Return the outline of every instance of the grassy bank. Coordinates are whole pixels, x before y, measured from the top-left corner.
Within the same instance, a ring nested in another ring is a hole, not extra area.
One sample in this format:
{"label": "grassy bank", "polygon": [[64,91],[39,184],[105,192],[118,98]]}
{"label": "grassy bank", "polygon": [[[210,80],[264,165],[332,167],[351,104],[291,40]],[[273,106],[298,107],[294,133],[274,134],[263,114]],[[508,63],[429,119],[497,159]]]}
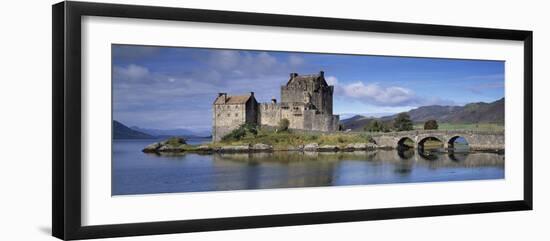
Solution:
{"label": "grassy bank", "polygon": [[294,133],[290,131],[278,132],[259,129],[256,134],[248,133],[238,139],[233,139],[229,138],[212,144],[212,147],[230,145],[235,145],[258,144],[258,143],[270,145],[276,149],[281,148],[294,147],[314,143],[321,145],[329,145],[344,146],[353,143],[366,143],[371,142],[371,138],[368,134],[362,133],[356,133],[352,134],[348,133],[318,134]]}

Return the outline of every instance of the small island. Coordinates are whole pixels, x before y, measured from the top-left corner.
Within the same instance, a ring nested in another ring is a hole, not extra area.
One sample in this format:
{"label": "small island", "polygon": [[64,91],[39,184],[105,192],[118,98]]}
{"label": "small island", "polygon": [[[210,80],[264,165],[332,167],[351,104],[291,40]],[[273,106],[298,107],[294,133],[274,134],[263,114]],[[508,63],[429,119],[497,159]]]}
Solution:
{"label": "small island", "polygon": [[187,152],[202,153],[212,153],[216,152],[223,153],[248,152],[296,151],[323,152],[350,151],[363,150],[373,150],[380,147],[374,143],[373,139],[368,135],[363,133],[359,134],[353,133],[346,134],[342,133],[336,133],[332,134],[328,133],[301,133],[297,131],[292,131],[285,128],[282,130],[267,130],[248,125],[242,125],[242,126],[223,137],[221,141],[206,144],[194,145],[188,144],[184,138],[178,137],[173,137],[164,141],[152,143],[142,150],[146,153],[183,153]]}

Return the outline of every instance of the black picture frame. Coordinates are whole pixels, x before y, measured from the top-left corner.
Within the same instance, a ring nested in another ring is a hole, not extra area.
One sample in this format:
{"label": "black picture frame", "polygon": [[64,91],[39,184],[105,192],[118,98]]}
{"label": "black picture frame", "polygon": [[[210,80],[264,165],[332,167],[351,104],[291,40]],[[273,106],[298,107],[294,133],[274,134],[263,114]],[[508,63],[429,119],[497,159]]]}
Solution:
{"label": "black picture frame", "polygon": [[[52,22],[53,26],[52,41],[53,116],[52,197],[52,232],[55,237],[65,240],[176,233],[298,225],[435,216],[528,210],[532,210],[533,205],[532,178],[532,100],[532,56],[533,52],[532,31],[436,25],[298,16],[255,13],[144,6],[80,2],[61,2],[52,6]],[[523,199],[498,202],[468,203],[452,205],[440,205],[413,207],[393,208],[271,215],[154,222],[141,222],[122,224],[91,226],[82,226],[81,221],[81,132],[81,20],[82,16],[95,16],[183,21],[305,28],[335,30],[364,31],[369,32],[460,37],[523,41],[524,47],[524,189]]]}

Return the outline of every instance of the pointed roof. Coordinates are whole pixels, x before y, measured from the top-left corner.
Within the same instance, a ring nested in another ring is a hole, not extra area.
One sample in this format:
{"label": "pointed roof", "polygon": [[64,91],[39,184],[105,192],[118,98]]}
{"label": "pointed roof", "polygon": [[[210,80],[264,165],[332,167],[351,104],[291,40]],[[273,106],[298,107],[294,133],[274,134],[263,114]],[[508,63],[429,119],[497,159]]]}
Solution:
{"label": "pointed roof", "polygon": [[[250,94],[248,95],[231,96],[223,95],[219,95],[214,102],[214,104],[218,105],[223,104],[246,104],[246,102],[254,95]],[[224,102],[224,98],[225,96],[225,100]]]}

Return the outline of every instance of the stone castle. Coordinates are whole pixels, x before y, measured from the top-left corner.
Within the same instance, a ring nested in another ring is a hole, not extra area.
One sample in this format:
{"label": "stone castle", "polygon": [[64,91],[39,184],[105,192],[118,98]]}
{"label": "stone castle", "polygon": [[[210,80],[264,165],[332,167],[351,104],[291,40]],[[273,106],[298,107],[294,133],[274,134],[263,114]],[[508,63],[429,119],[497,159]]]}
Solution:
{"label": "stone castle", "polygon": [[281,102],[277,103],[276,99],[272,99],[271,103],[258,103],[254,96],[254,91],[247,95],[235,96],[230,96],[225,93],[219,93],[213,104],[213,127],[212,131],[213,141],[219,141],[224,136],[241,125],[246,123],[272,127],[277,127],[281,119],[287,119],[289,122],[289,128],[293,129],[319,131],[327,132],[332,131],[337,131],[339,127],[339,115],[333,115],[333,98],[334,86],[329,86],[324,77],[324,72],[320,70],[319,74],[307,75],[300,75],[292,72],[286,85],[281,86]]}

